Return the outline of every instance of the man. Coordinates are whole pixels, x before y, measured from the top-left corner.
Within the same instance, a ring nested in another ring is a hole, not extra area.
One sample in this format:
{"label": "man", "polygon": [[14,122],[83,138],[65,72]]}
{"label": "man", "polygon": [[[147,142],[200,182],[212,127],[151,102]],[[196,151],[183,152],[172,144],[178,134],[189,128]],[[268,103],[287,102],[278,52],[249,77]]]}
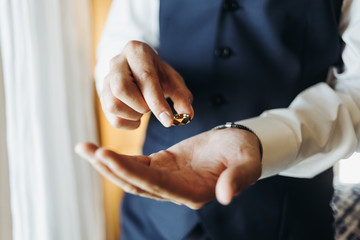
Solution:
{"label": "man", "polygon": [[[127,1],[114,1],[99,50],[98,79],[107,71],[103,64],[113,57],[108,75],[98,89],[101,94],[102,105],[110,123],[119,128],[133,129],[139,126],[141,116],[150,110],[153,114],[150,120],[144,150],[145,156],[131,157],[117,154],[89,143],[77,145],[77,151],[92,162],[97,169],[129,193],[125,196],[123,208],[123,239],[333,239],[332,214],[329,204],[332,196],[332,166],[335,161],[358,150],[360,131],[359,43],[359,18],[353,14],[360,9],[359,2],[345,1],[343,21],[345,49],[341,57],[342,43],[337,29],[342,2],[337,0],[301,1],[224,1],[216,0],[148,1]],[[195,119],[188,125],[170,128],[174,112],[188,114]],[[344,61],[344,72],[339,71]],[[217,130],[209,130],[220,125]]]}

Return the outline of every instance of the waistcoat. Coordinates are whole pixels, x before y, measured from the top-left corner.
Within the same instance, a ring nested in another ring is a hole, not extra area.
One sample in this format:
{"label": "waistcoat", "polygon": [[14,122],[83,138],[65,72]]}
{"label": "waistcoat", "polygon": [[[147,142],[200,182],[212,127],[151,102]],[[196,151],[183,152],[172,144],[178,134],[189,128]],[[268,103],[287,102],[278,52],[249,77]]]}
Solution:
{"label": "waistcoat", "polygon": [[[160,43],[159,54],[161,58],[175,68],[183,77],[187,85],[193,94],[195,117],[189,125],[166,129],[152,116],[150,120],[144,147],[144,154],[149,154],[166,148],[184,139],[229,121],[235,121],[256,116],[268,109],[287,107],[290,103],[302,90],[326,79],[329,67],[340,64],[341,42],[338,32],[338,22],[342,1],[338,0],[195,0],[161,0],[160,5]],[[327,239],[331,234],[331,210],[328,205],[332,194],[331,170],[311,179],[297,179],[278,176],[262,180],[242,193],[227,208],[213,201],[199,211],[195,211],[169,203],[164,203],[128,195],[124,201],[124,218],[141,219],[151,235],[151,229],[155,229],[159,233],[148,239],[182,239],[200,224],[209,239]],[[134,217],[137,210],[142,217]],[[309,227],[314,220],[317,227]],[[321,215],[318,219],[313,215]],[[325,225],[319,226],[319,221]],[[326,235],[319,235],[322,231]]]}

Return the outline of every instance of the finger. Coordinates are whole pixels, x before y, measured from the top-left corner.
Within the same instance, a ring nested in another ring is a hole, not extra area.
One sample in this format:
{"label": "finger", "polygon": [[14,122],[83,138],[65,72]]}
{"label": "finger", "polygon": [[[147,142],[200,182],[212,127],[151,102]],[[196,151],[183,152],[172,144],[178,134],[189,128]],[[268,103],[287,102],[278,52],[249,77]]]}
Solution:
{"label": "finger", "polygon": [[104,163],[100,161],[98,161],[94,166],[98,172],[115,184],[119,187],[124,191],[128,193],[158,200],[166,200],[158,196],[154,194],[151,194],[131,184],[130,184],[125,180],[121,178],[115,173]]}
{"label": "finger", "polygon": [[179,92],[173,92],[175,93],[171,94],[171,98],[174,104],[174,108],[177,113],[181,114],[185,113],[190,115],[191,119],[195,118],[194,117],[194,110],[191,103],[188,103],[192,100],[188,100],[191,98],[184,97],[184,96],[183,92]]}
{"label": "finger", "polygon": [[139,120],[142,116],[143,114],[137,112],[132,109],[124,103],[109,94],[108,95],[104,95],[103,98],[102,103],[103,101],[103,107],[104,111],[105,111],[120,118],[123,118],[129,120],[135,121]]}
{"label": "finger", "polygon": [[[141,93],[140,90],[134,81],[132,74],[126,59],[121,55],[116,57],[111,61],[113,62],[115,61],[117,63],[112,63],[111,72],[108,77],[109,84],[108,84],[112,94],[115,97],[126,104],[128,106],[138,112],[143,114],[149,112],[150,110],[146,103],[144,98]],[[121,57],[121,60],[116,59]]]}
{"label": "finger", "polygon": [[119,177],[116,172],[112,171],[114,170],[100,161],[98,169],[97,167],[97,169],[100,173],[111,181],[119,187],[124,191],[131,194],[137,195],[143,197],[149,198],[161,201],[171,201],[176,204],[180,205],[184,205],[183,204],[175,200],[166,199],[158,195],[150,193],[144,190],[129,183],[125,180]]}
{"label": "finger", "polygon": [[129,130],[136,129],[140,126],[141,122],[141,120],[134,121],[121,118],[118,117],[110,113],[104,112],[106,118],[111,125],[115,128],[125,130]]}
{"label": "finger", "polygon": [[103,166],[105,166],[102,162],[98,160],[95,154],[98,149],[100,149],[98,146],[92,143],[80,143],[76,145],[75,150],[80,156],[87,160],[93,165],[96,170],[102,174],[106,172]]}
{"label": "finger", "polygon": [[158,119],[165,127],[169,127],[172,125],[173,117],[171,109],[166,100],[164,94],[164,92],[160,84],[159,73],[159,67],[157,63],[158,58],[151,48],[146,45],[132,42],[126,49],[128,63],[132,73],[141,92],[148,106],[153,113]]}
{"label": "finger", "polygon": [[174,104],[174,109],[175,109],[177,113],[185,113],[189,114],[192,119],[194,116],[194,111],[192,106],[193,98],[192,94],[188,88],[187,87],[183,79],[179,73],[175,71],[172,67],[164,62],[163,63],[165,75],[168,80],[165,84],[166,91],[167,95],[167,97],[170,97]]}
{"label": "finger", "polygon": [[[135,129],[139,127],[140,125],[140,119],[136,120],[130,120],[118,117],[110,112],[115,108],[113,103],[109,98],[109,96],[112,96],[107,84],[104,84],[104,89],[100,99],[103,109],[103,111],[109,123],[115,128],[127,130]],[[111,100],[115,98],[111,97]]]}
{"label": "finger", "polygon": [[164,94],[159,82],[157,73],[153,72],[149,69],[142,70],[134,70],[139,72],[143,71],[142,75],[134,73],[134,76],[137,78],[139,87],[145,99],[147,104],[152,112],[157,118],[165,127],[169,127],[172,125],[173,117],[172,112],[164,96]]}
{"label": "finger", "polygon": [[102,148],[101,149],[100,147],[96,153],[96,157],[105,163],[110,167],[117,167],[112,165],[115,164],[119,161],[116,161],[122,159],[127,158],[132,160],[130,161],[133,161],[139,163],[143,165],[148,166],[150,165],[150,158],[147,156],[140,155],[138,156],[130,156],[118,154],[113,151]]}
{"label": "finger", "polygon": [[103,162],[98,160],[96,156],[96,151],[100,149],[102,149],[92,143],[80,143],[76,145],[75,150],[80,156],[88,160],[94,167],[98,172],[120,187],[126,192],[142,196],[159,200],[164,200],[164,199],[160,197],[153,194],[148,193],[132,185],[120,178],[105,164]]}
{"label": "finger", "polygon": [[78,143],[75,147],[75,152],[83,158],[89,160],[87,161],[92,162],[95,160],[95,156],[94,155],[95,151],[99,148],[98,146],[92,143],[86,142],[81,142],[83,143]]}
{"label": "finger", "polygon": [[[142,156],[130,156],[120,155],[113,152],[101,151],[97,151],[97,157],[108,165],[116,175],[133,185],[151,194],[156,195],[164,199],[180,204],[185,204],[192,208],[197,209],[205,203],[196,200],[198,196],[202,198],[201,194],[198,194],[198,187],[188,183],[184,183],[184,179],[176,176],[172,172],[168,173],[160,170],[151,168],[145,164],[139,164],[139,162],[146,162],[150,161],[150,157]],[[194,197],[194,192],[199,195]]]}
{"label": "finger", "polygon": [[255,183],[260,176],[261,172],[261,165],[257,166],[253,164],[246,164],[249,162],[244,162],[237,165],[231,166],[224,170],[221,174],[216,185],[216,189],[215,190],[217,199],[221,204],[226,205],[230,204],[233,198],[241,192],[247,187]]}
{"label": "finger", "polygon": [[[124,118],[124,119],[137,121],[138,120],[142,117],[142,114],[136,111],[128,106],[113,95],[111,90],[110,88],[110,84],[104,84],[104,88],[101,97],[101,101],[104,112],[108,112],[113,114],[117,116],[117,117]],[[108,79],[104,81],[111,81]]]}

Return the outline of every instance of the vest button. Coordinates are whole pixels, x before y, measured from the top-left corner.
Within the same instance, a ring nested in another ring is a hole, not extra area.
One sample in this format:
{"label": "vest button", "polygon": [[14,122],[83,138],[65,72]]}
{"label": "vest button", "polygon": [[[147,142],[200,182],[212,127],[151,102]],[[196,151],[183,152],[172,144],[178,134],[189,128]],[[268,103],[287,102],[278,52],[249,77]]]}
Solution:
{"label": "vest button", "polygon": [[215,56],[218,57],[223,58],[227,58],[231,56],[232,52],[231,48],[227,47],[218,47],[220,48],[216,48],[214,52]]}
{"label": "vest button", "polygon": [[226,103],[226,101],[223,95],[221,94],[217,94],[210,97],[209,106],[215,108],[219,107],[224,104]]}
{"label": "vest button", "polygon": [[227,11],[235,11],[239,9],[239,4],[235,1],[226,1],[223,5],[223,9]]}

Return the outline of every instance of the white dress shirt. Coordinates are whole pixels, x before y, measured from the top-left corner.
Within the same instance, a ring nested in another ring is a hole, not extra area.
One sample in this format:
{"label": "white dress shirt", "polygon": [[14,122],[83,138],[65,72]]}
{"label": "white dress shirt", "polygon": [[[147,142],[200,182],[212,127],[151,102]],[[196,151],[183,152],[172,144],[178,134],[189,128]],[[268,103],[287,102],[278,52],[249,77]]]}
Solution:
{"label": "white dress shirt", "polygon": [[[356,151],[360,150],[360,39],[360,1],[354,0],[344,0],[339,31],[346,45],[342,55],[345,67],[341,73],[336,69],[330,69],[327,82],[317,84],[300,93],[294,100],[288,108],[269,110],[257,117],[239,122],[251,129],[259,136],[263,146],[263,167],[262,178],[277,174],[294,177],[311,178],[332,166],[336,161],[349,156]],[[159,46],[159,0],[113,0],[112,5],[104,31],[97,52],[98,61],[95,72],[98,94],[102,91],[103,80],[109,70],[109,62],[112,57],[120,53],[125,44],[131,40],[137,40],[145,42],[156,50]]]}

